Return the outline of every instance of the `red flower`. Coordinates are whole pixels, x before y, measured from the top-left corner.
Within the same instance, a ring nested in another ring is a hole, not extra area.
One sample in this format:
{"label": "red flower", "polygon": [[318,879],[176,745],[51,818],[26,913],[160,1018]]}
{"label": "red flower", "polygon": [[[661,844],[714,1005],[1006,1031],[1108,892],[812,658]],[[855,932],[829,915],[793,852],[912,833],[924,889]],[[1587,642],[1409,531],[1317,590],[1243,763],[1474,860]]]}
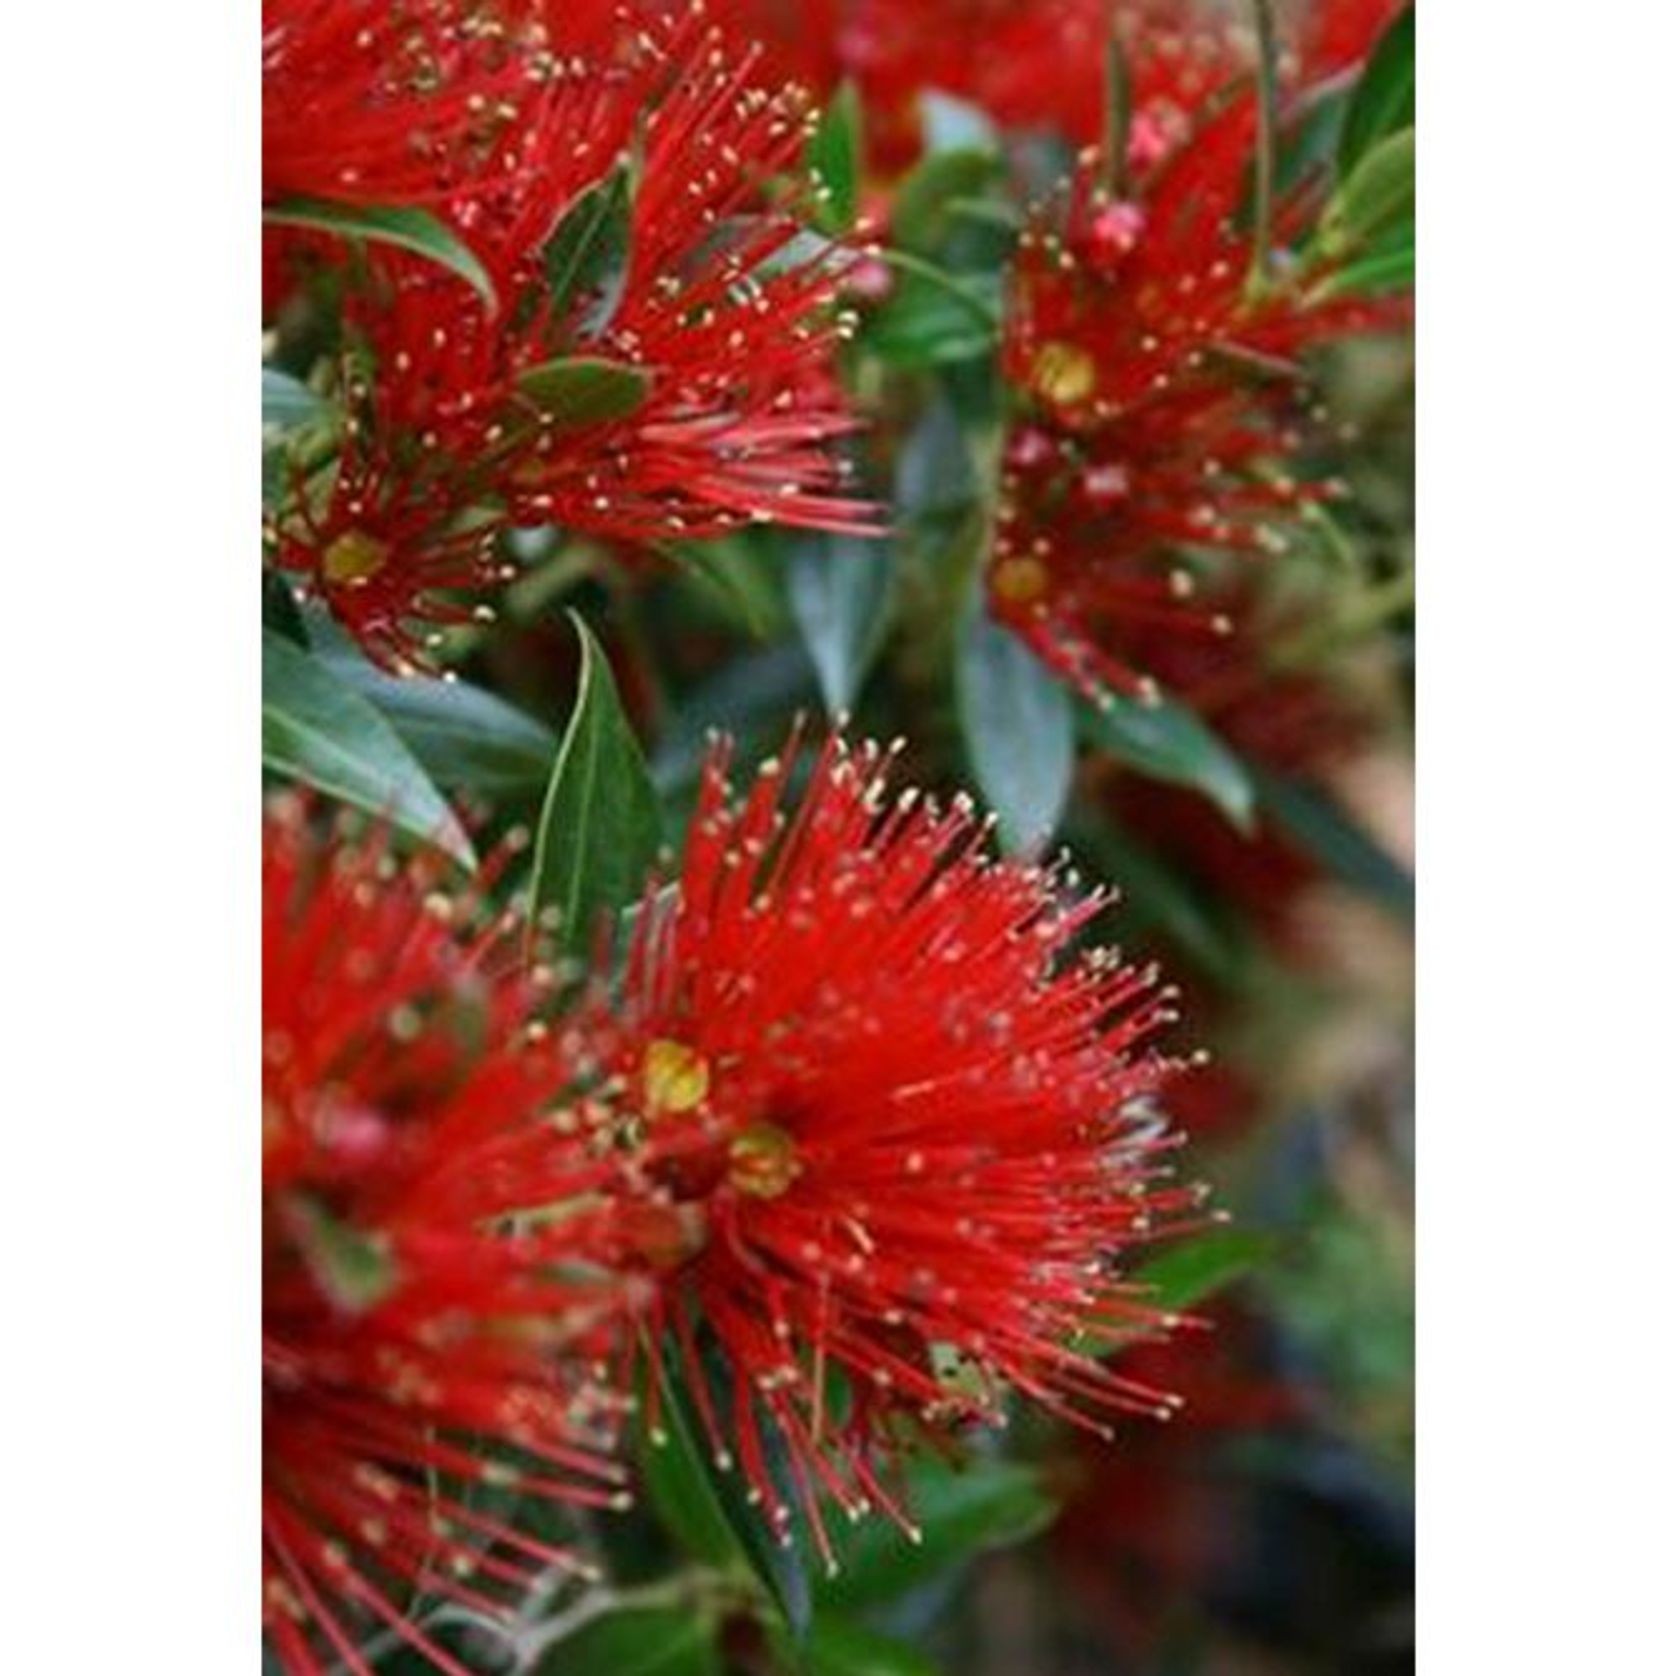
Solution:
{"label": "red flower", "polygon": [[598,1504],[621,1500],[619,1471],[596,1453],[616,1401],[588,1371],[618,1297],[593,1271],[595,1216],[572,1208],[605,1179],[607,1165],[588,1162],[547,1115],[578,1075],[573,1055],[531,1018],[532,990],[500,956],[496,929],[471,930],[472,902],[445,894],[421,864],[397,867],[380,839],[321,839],[306,805],[287,799],[271,810],[264,830],[263,1297],[263,1623],[284,1668],[315,1673],[334,1659],[367,1673],[355,1642],[366,1631],[391,1631],[447,1672],[461,1669],[409,1614],[418,1595],[494,1613],[545,1568],[579,1561],[518,1529],[484,1500],[485,1485],[535,1499]]}
{"label": "red flower", "polygon": [[[1003,360],[1026,412],[1008,440],[998,534],[989,579],[992,606],[1044,659],[1096,697],[1108,686],[1146,695],[1154,685],[1139,655],[1143,641],[1165,632],[1208,637],[1230,632],[1227,613],[1203,603],[1195,573],[1180,560],[1183,547],[1248,556],[1285,543],[1274,522],[1333,491],[1330,483],[1301,481],[1293,464],[1308,412],[1307,385],[1293,357],[1324,342],[1401,318],[1402,300],[1332,299],[1318,288],[1325,268],[1287,283],[1251,287],[1252,237],[1237,224],[1256,124],[1254,100],[1238,99],[1168,158],[1132,200],[1116,200],[1099,186],[1091,163],[1078,173],[1057,221],[1042,217],[1022,241]],[[1309,203],[1295,194],[1277,214],[1276,240],[1290,243],[1306,225]]]}
{"label": "red flower", "polygon": [[[720,534],[756,520],[855,530],[872,528],[872,511],[850,497],[830,443],[852,429],[829,366],[843,322],[831,309],[843,262],[825,247],[804,248],[793,208],[764,208],[769,179],[795,167],[807,120],[801,94],[753,88],[748,69],[691,19],[658,35],[621,29],[593,54],[559,52],[549,67],[543,102],[519,139],[517,188],[460,202],[456,220],[495,281],[500,307],[492,310],[451,275],[412,256],[379,254],[344,306],[349,349],[341,381],[348,426],[336,470],[296,482],[290,504],[268,532],[277,563],[308,578],[378,661],[394,667],[426,661],[415,634],[425,624],[457,620],[468,608],[450,595],[506,579],[496,540],[510,526],[544,524],[632,542]],[[556,296],[543,258],[556,226],[637,141],[640,152],[625,251]],[[544,391],[531,369],[574,358],[610,361],[608,395]]]}
{"label": "red flower", "polygon": [[[816,21],[802,22],[806,10],[787,0],[721,0],[718,10],[740,33],[762,38],[777,74],[804,81],[826,95],[846,74],[856,78],[866,99],[870,158],[879,167],[895,169],[911,163],[920,146],[919,95],[932,89],[970,100],[1007,129],[1053,131],[1081,146],[1099,141],[1106,119],[1105,51],[1114,22],[1120,31],[1131,81],[1137,161],[1155,162],[1162,148],[1180,138],[1211,95],[1254,68],[1255,40],[1249,9],[1200,0],[1061,0],[940,0],[935,4],[904,5],[900,0],[821,0]],[[1344,69],[1364,55],[1401,0],[1317,0],[1282,10],[1286,39],[1280,70],[1290,84],[1311,82]]]}
{"label": "red flower", "polygon": [[263,0],[263,186],[266,199],[300,195],[366,204],[441,204],[476,182],[492,182],[503,150],[537,89],[524,54],[507,41],[507,28],[488,8],[444,0]]}
{"label": "red flower", "polygon": [[[875,1472],[874,1453],[908,1425],[996,1419],[1007,1386],[1077,1424],[1101,1430],[1113,1414],[1167,1410],[1171,1401],[1109,1369],[1090,1355],[1159,1325],[1117,1266],[1122,1256],[1200,1203],[1199,1189],[1170,1182],[1165,1127],[1151,1098],[1180,1066],[1150,1044],[1173,1016],[1174,991],[1105,952],[1071,952],[1105,898],[1078,894],[1052,870],[984,855],[986,832],[963,797],[946,809],[912,792],[889,795],[887,752],[832,741],[812,765],[808,789],[789,813],[782,803],[796,753],[765,763],[744,802],[730,803],[724,747],[709,761],[673,908],[651,901],[630,954],[618,1063],[649,1132],[642,1247],[663,1280],[652,1323],[673,1338],[720,1458],[737,1462],[782,1529],[792,1515],[770,1459],[785,1447],[791,1488],[830,1563],[818,1503],[826,1495],[855,1517],[871,1504],[904,1521]],[[726,1390],[707,1384],[701,1330],[721,1353]]]}

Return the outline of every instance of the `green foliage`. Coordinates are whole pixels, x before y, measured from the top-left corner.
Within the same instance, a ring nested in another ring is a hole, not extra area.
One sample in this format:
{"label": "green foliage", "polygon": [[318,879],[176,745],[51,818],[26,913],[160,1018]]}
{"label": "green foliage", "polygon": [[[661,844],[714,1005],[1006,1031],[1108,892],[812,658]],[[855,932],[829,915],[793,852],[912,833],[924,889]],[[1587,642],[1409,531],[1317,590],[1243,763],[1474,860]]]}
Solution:
{"label": "green foliage", "polygon": [[552,1644],[532,1667],[528,1676],[721,1676],[722,1665],[710,1620],[686,1607],[628,1607],[603,1613],[574,1633]]}
{"label": "green foliage", "polygon": [[1372,146],[1391,135],[1414,126],[1416,105],[1415,14],[1412,4],[1399,13],[1389,26],[1369,58],[1349,104],[1342,127],[1337,157],[1340,178],[1350,178]]}
{"label": "green foliage", "polygon": [[625,159],[571,202],[543,249],[542,259],[548,290],[550,317],[556,322],[568,322],[579,300],[591,295],[596,299],[579,323],[584,336],[602,333],[617,309],[626,281],[632,234],[632,167]]}
{"label": "green foliage", "polygon": [[547,361],[522,373],[518,379],[519,390],[549,424],[562,429],[628,418],[644,403],[653,384],[650,373],[626,363],[597,357],[567,357]]}
{"label": "green foliage", "polygon": [[263,631],[263,764],[270,772],[311,785],[389,822],[393,829],[441,849],[467,869],[476,866],[472,848],[459,822],[415,756],[380,711],[319,660],[270,628]]}
{"label": "green foliage", "polygon": [[638,741],[622,710],[609,665],[581,617],[571,614],[582,652],[577,699],[553,768],[538,829],[531,875],[531,932],[555,929],[560,947],[569,954],[583,954],[603,914],[633,901],[643,887],[660,843],[658,804]]}
{"label": "green foliage", "polygon": [[1182,1311],[1192,1308],[1246,1275],[1273,1251],[1273,1240],[1260,1233],[1225,1227],[1202,1234],[1175,1245],[1137,1270],[1132,1278],[1147,1289],[1145,1302],[1162,1311]]}
{"label": "green foliage", "polygon": [[971,615],[957,655],[956,677],[965,753],[984,798],[997,815],[1003,843],[1012,851],[1030,851],[1043,845],[1055,832],[1070,792],[1075,758],[1075,722],[1070,694],[1016,637],[979,610]]}
{"label": "green foliage", "polygon": [[1188,709],[1168,697],[1150,703],[1107,692],[1100,704],[1084,703],[1080,710],[1084,733],[1103,750],[1142,773],[1203,792],[1241,831],[1249,831],[1253,817],[1254,793],[1249,774],[1230,748]]}
{"label": "green foliage", "polygon": [[792,538],[788,586],[791,611],[817,673],[828,711],[836,716],[854,704],[872,657],[877,653],[886,629],[894,568],[889,544],[850,536],[813,533]]}
{"label": "green foliage", "polygon": [[425,257],[465,281],[493,307],[495,299],[492,281],[473,251],[435,215],[423,209],[408,206],[396,207],[347,204],[325,199],[298,196],[281,199],[265,207],[264,219],[271,224],[296,227],[352,240],[371,240],[399,246]]}
{"label": "green foliage", "polygon": [[829,233],[839,233],[850,227],[857,218],[862,167],[862,106],[854,84],[846,80],[835,92],[805,149],[804,162],[824,190],[813,216],[816,226]]}

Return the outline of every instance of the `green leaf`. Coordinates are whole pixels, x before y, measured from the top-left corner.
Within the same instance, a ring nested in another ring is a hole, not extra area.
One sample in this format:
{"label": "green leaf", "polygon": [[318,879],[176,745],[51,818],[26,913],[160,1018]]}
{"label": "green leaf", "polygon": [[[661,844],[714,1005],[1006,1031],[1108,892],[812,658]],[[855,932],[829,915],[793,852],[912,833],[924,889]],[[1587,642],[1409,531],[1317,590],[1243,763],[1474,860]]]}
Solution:
{"label": "green leaf", "polygon": [[884,632],[893,574],[889,544],[845,535],[814,533],[798,536],[793,546],[787,585],[793,616],[814,664],[829,714],[836,715],[852,707]]}
{"label": "green leaf", "polygon": [[935,256],[949,230],[951,206],[955,201],[980,197],[1001,176],[1002,165],[996,152],[976,147],[961,147],[932,153],[921,160],[900,184],[891,213],[892,241],[902,249],[924,257]]}
{"label": "green leaf", "polygon": [[625,286],[632,242],[631,169],[626,159],[575,197],[545,245],[542,257],[553,321],[566,322],[578,298],[593,293],[598,299],[579,324],[581,332],[593,336],[603,331],[616,311]]}
{"label": "green leaf", "polygon": [[839,86],[805,147],[804,163],[825,190],[813,218],[818,228],[836,234],[852,226],[858,212],[861,171],[861,106],[854,84],[847,80]]}
{"label": "green leaf", "polygon": [[329,666],[382,712],[436,782],[494,799],[534,798],[543,791],[558,742],[552,730],[495,695],[463,682],[449,682],[417,676],[399,679],[385,675],[362,658],[327,656]]}
{"label": "green leaf", "polygon": [[731,620],[758,640],[766,640],[783,631],[786,625],[786,604],[778,555],[753,540],[751,533],[744,532],[704,541],[672,542],[661,548],[681,570],[724,606]]}
{"label": "green leaf", "polygon": [[1365,155],[1325,209],[1316,240],[1322,252],[1331,258],[1365,250],[1398,228],[1412,228],[1415,207],[1414,130],[1406,129],[1377,142]]}
{"label": "green leaf", "polygon": [[287,1206],[298,1233],[300,1249],[318,1284],[337,1308],[347,1314],[363,1314],[389,1295],[399,1275],[385,1240],[368,1235],[340,1221],[315,1199],[297,1196]]}
{"label": "green leaf", "polygon": [[1260,771],[1256,782],[1264,810],[1285,833],[1337,877],[1405,921],[1414,916],[1414,882],[1411,874],[1356,822],[1335,799],[1321,789]]}
{"label": "green leaf", "polygon": [[312,785],[390,822],[393,828],[439,848],[468,869],[476,866],[472,847],[453,812],[406,745],[376,708],[322,663],[272,629],[263,628],[263,763],[274,773]]}
{"label": "green leaf", "polygon": [[804,1676],[938,1676],[938,1667],[913,1645],[877,1632],[838,1614],[817,1613],[806,1641],[797,1649],[786,1646],[782,1637],[781,1656]]}
{"label": "green leaf", "polygon": [[1375,295],[1412,289],[1415,279],[1415,247],[1411,233],[1403,230],[1388,247],[1374,251],[1336,270],[1311,293],[1310,300],[1356,293]]}
{"label": "green leaf", "polygon": [[1037,1468],[1017,1461],[975,1460],[954,1468],[932,1456],[921,1456],[907,1465],[904,1504],[922,1536],[913,1544],[886,1518],[874,1514],[849,1530],[841,1552],[839,1574],[816,1584],[821,1607],[854,1610],[889,1602],[983,1551],[1023,1542],[1046,1528],[1058,1510]]}
{"label": "green leaf", "polygon": [[1414,127],[1416,103],[1415,38],[1415,8],[1408,6],[1392,21],[1370,55],[1347,110],[1338,147],[1339,178],[1348,180],[1373,145],[1401,129]]}
{"label": "green leaf", "polygon": [[1189,710],[1168,697],[1149,704],[1108,691],[1100,703],[1082,706],[1085,731],[1097,744],[1128,765],[1153,777],[1198,790],[1216,804],[1241,831],[1250,832],[1255,795],[1247,770],[1231,750]]}
{"label": "green leaf", "polygon": [[1003,842],[1010,851],[1031,851],[1053,837],[1069,796],[1075,760],[1075,727],[1071,696],[1020,640],[980,610],[973,613],[958,650],[956,676],[958,704],[967,756],[984,797],[996,813]]}
{"label": "green leaf", "polygon": [[553,359],[519,373],[517,383],[521,395],[536,406],[547,421],[559,427],[576,427],[624,419],[642,406],[653,384],[650,373],[624,362],[597,357],[567,357]]}
{"label": "green leaf", "polygon": [[994,351],[1000,336],[998,285],[987,275],[952,276],[927,261],[898,252],[885,252],[886,257],[900,272],[900,277],[886,300],[866,318],[863,340],[868,351],[901,368],[938,366],[985,356]]}
{"label": "green leaf", "polygon": [[275,369],[264,367],[262,371],[262,419],[264,431],[270,428],[288,429],[325,416],[328,407],[322,398],[298,379]]}
{"label": "green leaf", "polygon": [[1275,1246],[1272,1237],[1257,1232],[1219,1228],[1182,1243],[1152,1259],[1129,1278],[1149,1289],[1144,1302],[1168,1313],[1187,1310],[1239,1279],[1271,1254]]}
{"label": "green leaf", "polygon": [[628,1608],[595,1619],[575,1633],[550,1646],[531,1669],[531,1676],[720,1676],[722,1667],[710,1619],[691,1610],[668,1608]]}
{"label": "green leaf", "polygon": [[[811,1589],[795,1545],[774,1540],[762,1508],[750,1504],[737,1463],[720,1464],[708,1445],[708,1432],[679,1367],[679,1357],[669,1348],[647,1368],[645,1377],[658,1379],[662,1438],[643,1440],[641,1463],[649,1498],[670,1531],[698,1558],[724,1571],[737,1573],[742,1565],[756,1579],[791,1633],[800,1640],[807,1634],[812,1614]],[[718,1368],[712,1368],[710,1400],[723,1412],[732,1395]],[[764,1450],[771,1472],[782,1451],[772,1426],[764,1426]]]}
{"label": "green leaf", "polygon": [[271,224],[299,227],[347,238],[389,243],[420,254],[464,280],[493,308],[496,299],[491,279],[474,253],[437,216],[416,207],[368,206],[302,196],[281,199],[265,208],[264,219]]}
{"label": "green leaf", "polygon": [[549,781],[537,835],[531,878],[531,930],[543,926],[549,913],[555,915],[560,946],[566,953],[582,954],[601,914],[623,907],[641,892],[660,843],[658,805],[639,744],[622,710],[608,662],[580,615],[570,612],[582,648],[578,696]]}

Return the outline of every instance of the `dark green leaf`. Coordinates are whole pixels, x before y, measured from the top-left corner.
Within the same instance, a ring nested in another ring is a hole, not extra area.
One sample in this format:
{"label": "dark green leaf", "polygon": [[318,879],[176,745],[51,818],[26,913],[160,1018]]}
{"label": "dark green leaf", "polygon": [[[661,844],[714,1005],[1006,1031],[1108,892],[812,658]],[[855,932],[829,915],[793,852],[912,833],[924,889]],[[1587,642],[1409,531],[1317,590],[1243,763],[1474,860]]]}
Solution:
{"label": "dark green leaf", "polygon": [[669,1608],[632,1608],[609,1613],[588,1623],[581,1630],[550,1646],[531,1669],[531,1676],[718,1676],[722,1668],[710,1620],[694,1611]]}
{"label": "dark green leaf", "polygon": [[592,294],[597,300],[579,323],[586,335],[598,335],[609,323],[621,299],[626,279],[632,239],[631,170],[626,160],[575,197],[543,249],[543,265],[548,284],[552,319],[565,322],[579,299]]}
{"label": "dark green leaf", "polygon": [[1262,772],[1257,780],[1262,806],[1270,818],[1333,874],[1403,919],[1412,919],[1414,911],[1414,882],[1411,874],[1357,823],[1334,798],[1317,788]]}
{"label": "dark green leaf", "polygon": [[980,789],[998,817],[1001,836],[1008,850],[1029,852],[1053,837],[1070,791],[1075,759],[1075,729],[1072,703],[1068,691],[1015,636],[980,611],[973,613],[959,649],[956,671],[957,696],[966,752]]}
{"label": "dark green leaf", "polygon": [[[708,1444],[708,1430],[671,1349],[647,1373],[659,1381],[661,1440],[646,1440],[641,1456],[649,1497],[670,1531],[697,1557],[724,1571],[736,1571],[743,1560],[794,1636],[800,1639],[807,1633],[812,1611],[809,1583],[795,1545],[774,1540],[762,1508],[749,1503],[738,1463],[718,1459]],[[721,1412],[731,1402],[731,1391],[719,1368],[712,1368],[710,1398]],[[764,1426],[765,1454],[772,1471],[782,1450],[772,1426]]]}
{"label": "dark green leaf", "polygon": [[1324,297],[1357,293],[1376,295],[1413,288],[1415,277],[1415,248],[1411,231],[1404,229],[1385,247],[1372,251],[1337,270],[1320,286],[1315,294]]}
{"label": "dark green leaf", "polygon": [[852,226],[858,211],[861,170],[861,106],[854,84],[846,80],[837,90],[805,148],[804,162],[825,190],[814,220],[822,230],[837,233]]}
{"label": "dark green leaf", "polygon": [[308,197],[290,197],[265,207],[264,219],[273,224],[300,227],[346,238],[388,243],[416,252],[465,280],[493,307],[495,299],[491,279],[474,253],[435,215],[415,207],[366,206]]}
{"label": "dark green leaf", "polygon": [[297,600],[289,582],[278,571],[268,570],[263,573],[262,594],[262,619],[264,627],[299,647],[308,645],[308,636]]}
{"label": "dark green leaf", "polygon": [[887,542],[813,532],[798,537],[793,547],[788,582],[792,613],[815,666],[828,711],[835,715],[851,708],[883,635],[892,582],[891,550]]}
{"label": "dark green leaf", "polygon": [[1370,56],[1349,105],[1343,125],[1338,152],[1339,178],[1348,180],[1372,146],[1400,129],[1414,127],[1416,106],[1415,35],[1415,9],[1410,5],[1392,21]]}
{"label": "dark green leaf", "polygon": [[545,419],[557,427],[573,427],[609,422],[627,417],[643,404],[652,386],[650,373],[624,362],[595,357],[570,357],[551,360],[520,373],[516,382],[521,395],[538,408]]}
{"label": "dark green leaf", "polygon": [[582,953],[601,915],[624,906],[641,892],[660,842],[657,801],[638,742],[623,712],[609,665],[583,620],[570,612],[582,648],[577,700],[556,759],[540,819],[531,877],[531,926],[545,929],[549,916],[555,920],[560,946],[568,953]]}
{"label": "dark green leaf", "polygon": [[782,1654],[804,1676],[938,1676],[938,1667],[915,1647],[905,1642],[880,1634],[841,1615],[819,1612],[815,1618],[807,1638],[800,1649],[782,1646]]}
{"label": "dark green leaf", "polygon": [[1273,1251],[1273,1238],[1259,1233],[1235,1229],[1216,1229],[1188,1240],[1152,1259],[1133,1274],[1131,1279],[1149,1289],[1144,1301],[1152,1307],[1169,1312],[1185,1311],[1234,1282],[1265,1259]]}
{"label": "dark green leaf", "polygon": [[282,429],[287,429],[324,416],[327,404],[301,381],[283,372],[265,366],[262,370],[262,419],[265,432],[270,426]]}
{"label": "dark green leaf", "polygon": [[935,152],[922,159],[902,182],[891,211],[891,226],[894,242],[902,249],[924,257],[935,256],[950,227],[950,207],[953,201],[980,197],[1001,175],[1001,161],[995,152],[973,146]]}
{"label": "dark green leaf", "polygon": [[974,1460],[956,1469],[928,1455],[912,1460],[906,1471],[905,1507],[921,1533],[921,1541],[912,1544],[892,1522],[875,1514],[849,1530],[841,1550],[839,1574],[816,1585],[821,1606],[852,1610],[888,1602],[983,1551],[1023,1542],[1049,1525],[1057,1509],[1036,1468],[1019,1462]]}
{"label": "dark green leaf", "polygon": [[902,367],[929,367],[981,357],[993,352],[999,338],[999,296],[987,275],[954,276],[916,258],[894,253],[891,259],[901,272],[888,298],[866,319],[864,345],[880,358]]}
{"label": "dark green leaf", "polygon": [[487,691],[462,682],[448,682],[416,676],[402,679],[386,676],[363,659],[327,657],[334,671],[378,707],[436,782],[498,800],[537,797],[545,785],[558,743],[551,729]]}
{"label": "dark green leaf", "polygon": [[1108,692],[1101,703],[1082,707],[1086,731],[1095,742],[1123,762],[1152,777],[1194,788],[1212,800],[1241,831],[1250,831],[1255,796],[1247,771],[1230,749],[1188,709],[1167,697],[1150,704]]}
{"label": "dark green leaf", "polygon": [[395,829],[440,848],[468,869],[476,865],[471,846],[451,809],[414,756],[379,711],[321,662],[270,628],[263,629],[263,763],[272,772],[307,783],[389,821]]}
{"label": "dark green leaf", "polygon": [[786,605],[779,555],[766,549],[746,533],[704,541],[672,543],[662,549],[684,572],[724,606],[730,619],[760,641],[770,638],[785,629]]}

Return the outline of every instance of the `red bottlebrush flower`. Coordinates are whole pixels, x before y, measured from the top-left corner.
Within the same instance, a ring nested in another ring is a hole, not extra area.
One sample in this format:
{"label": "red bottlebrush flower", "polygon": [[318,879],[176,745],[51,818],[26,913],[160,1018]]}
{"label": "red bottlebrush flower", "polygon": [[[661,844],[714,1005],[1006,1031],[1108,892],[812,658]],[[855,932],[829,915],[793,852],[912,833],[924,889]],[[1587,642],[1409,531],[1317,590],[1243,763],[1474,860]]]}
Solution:
{"label": "red bottlebrush flower", "polygon": [[[831,309],[844,262],[825,247],[806,253],[792,210],[764,208],[768,178],[794,167],[809,115],[794,90],[771,95],[751,86],[748,60],[734,61],[691,17],[671,32],[611,36],[610,53],[557,55],[549,68],[546,103],[519,150],[528,163],[516,189],[463,205],[460,224],[495,280],[501,306],[493,312],[450,275],[406,255],[380,256],[344,308],[352,350],[343,375],[348,434],[329,482],[302,482],[268,534],[278,565],[308,578],[378,661],[397,667],[426,661],[415,633],[425,624],[458,620],[466,608],[448,594],[505,580],[495,541],[510,526],[542,524],[633,542],[709,536],[768,519],[838,530],[872,530],[873,511],[849,497],[830,444],[853,428],[829,368],[834,342],[848,327]],[[640,155],[622,259],[555,297],[545,265],[547,243],[577,200],[606,179],[640,126]],[[578,358],[613,363],[606,403],[541,395],[528,376],[544,363]]]}
{"label": "red bottlebrush flower", "polygon": [[[1105,951],[1072,956],[1071,945],[1103,904],[1043,868],[984,856],[986,831],[963,798],[945,809],[913,793],[888,795],[888,753],[833,741],[820,753],[796,808],[782,807],[795,752],[764,764],[748,797],[731,803],[723,749],[709,761],[673,907],[650,901],[629,955],[618,1066],[646,1121],[648,1151],[640,1236],[662,1281],[652,1322],[673,1338],[723,1464],[734,1458],[782,1530],[797,1500],[830,1564],[819,1504],[828,1495],[854,1517],[871,1504],[903,1521],[875,1472],[875,1450],[906,1424],[994,1419],[1009,1386],[1054,1413],[1096,1429],[1120,1411],[1167,1412],[1172,1402],[1073,1347],[1110,1348],[1161,1324],[1116,1266],[1121,1256],[1201,1203],[1198,1188],[1173,1183],[1163,1157],[1173,1144],[1151,1098],[1179,1067],[1150,1044],[1173,1016],[1174,991]],[[701,1330],[727,1367],[725,1392],[707,1384]],[[783,1492],[770,1461],[783,1444],[791,1488]]]}
{"label": "red bottlebrush flower", "polygon": [[263,1297],[263,1557],[265,1634],[287,1671],[316,1673],[335,1660],[366,1676],[358,1635],[389,1630],[448,1672],[462,1669],[408,1613],[419,1594],[491,1613],[518,1599],[545,1567],[581,1564],[483,1503],[484,1485],[531,1498],[588,1505],[620,1501],[620,1471],[597,1453],[617,1401],[589,1372],[620,1296],[593,1268],[595,1215],[581,1208],[608,1166],[586,1160],[549,1115],[577,1077],[570,1054],[531,1017],[532,989],[500,955],[496,928],[471,930],[472,903],[443,894],[421,864],[397,868],[381,839],[322,839],[307,805],[288,799],[274,804],[264,830]]}
{"label": "red bottlebrush flower", "polygon": [[[1004,347],[1004,365],[1026,408],[1007,445],[1000,523],[989,578],[991,607],[1051,664],[1095,697],[1109,686],[1146,695],[1155,686],[1138,653],[1163,630],[1191,636],[1227,634],[1231,620],[1200,602],[1195,574],[1180,561],[1183,547],[1249,556],[1286,543],[1272,522],[1333,491],[1330,484],[1299,482],[1291,462],[1302,441],[1306,385],[1294,356],[1322,343],[1401,319],[1406,302],[1329,297],[1318,287],[1328,272],[1252,287],[1252,235],[1238,224],[1255,127],[1254,100],[1237,100],[1168,158],[1130,202],[1103,190],[1088,159],[1056,221],[1042,216],[1022,241]],[[1280,208],[1274,233],[1285,244],[1302,232],[1309,205],[1297,196]]]}
{"label": "red bottlebrush flower", "polygon": [[501,154],[537,88],[524,54],[508,43],[506,26],[489,8],[445,0],[263,0],[263,185],[265,198],[300,195],[371,205],[441,204],[473,183],[493,183]]}

